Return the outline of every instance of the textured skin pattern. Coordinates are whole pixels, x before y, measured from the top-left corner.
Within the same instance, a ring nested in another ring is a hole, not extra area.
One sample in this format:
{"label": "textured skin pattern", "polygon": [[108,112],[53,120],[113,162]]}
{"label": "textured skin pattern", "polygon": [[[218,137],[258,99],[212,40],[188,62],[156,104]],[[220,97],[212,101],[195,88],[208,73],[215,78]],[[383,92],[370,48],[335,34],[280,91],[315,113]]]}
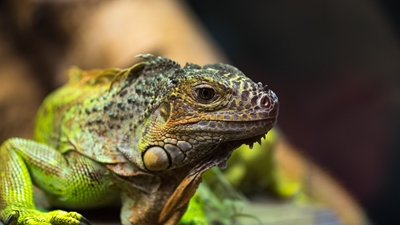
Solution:
{"label": "textured skin pattern", "polygon": [[121,201],[121,224],[176,224],[183,214],[200,181],[202,172],[214,166],[223,166],[233,150],[243,144],[251,145],[265,135],[275,124],[278,114],[278,101],[276,95],[266,86],[255,83],[234,67],[224,64],[215,64],[203,66],[188,64],[183,68],[172,60],[147,54],[139,56],[145,59],[131,68],[84,71],[74,68],[69,71],[70,82],[47,97],[38,112],[34,141],[15,138],[8,140],[0,146],[0,220],[8,224],[86,224],[86,219],[76,212],[53,211],[48,213],[37,212],[33,203],[32,183],[44,190],[54,206],[66,207],[75,209],[96,207]]}

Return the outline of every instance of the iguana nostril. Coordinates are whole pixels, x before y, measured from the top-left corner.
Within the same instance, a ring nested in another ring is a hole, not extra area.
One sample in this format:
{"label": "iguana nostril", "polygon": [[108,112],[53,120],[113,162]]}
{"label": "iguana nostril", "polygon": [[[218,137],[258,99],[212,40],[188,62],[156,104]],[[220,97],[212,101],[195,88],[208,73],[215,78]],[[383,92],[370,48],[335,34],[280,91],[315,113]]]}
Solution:
{"label": "iguana nostril", "polygon": [[260,101],[260,105],[263,107],[267,107],[270,103],[270,100],[268,96],[263,96]]}
{"label": "iguana nostril", "polygon": [[143,156],[143,161],[144,165],[148,170],[153,171],[161,171],[167,169],[170,165],[170,160],[168,156],[168,155],[164,149],[158,146],[154,146],[146,150]]}

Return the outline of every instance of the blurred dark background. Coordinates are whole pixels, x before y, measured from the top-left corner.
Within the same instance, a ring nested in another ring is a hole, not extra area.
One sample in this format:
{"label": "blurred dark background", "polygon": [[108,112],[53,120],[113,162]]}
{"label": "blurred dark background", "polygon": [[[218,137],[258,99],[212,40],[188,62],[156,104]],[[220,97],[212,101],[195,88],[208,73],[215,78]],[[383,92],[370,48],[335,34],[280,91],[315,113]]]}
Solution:
{"label": "blurred dark background", "polygon": [[400,133],[400,55],[399,40],[400,22],[399,7],[397,1],[319,0],[245,1],[231,1],[227,0],[213,1],[189,0],[190,5],[235,66],[239,68],[252,78],[268,84],[279,95],[281,106],[279,122],[280,128],[293,144],[302,149],[303,153],[337,178],[360,202],[373,222],[377,224],[397,224],[400,196],[400,167],[399,163]]}

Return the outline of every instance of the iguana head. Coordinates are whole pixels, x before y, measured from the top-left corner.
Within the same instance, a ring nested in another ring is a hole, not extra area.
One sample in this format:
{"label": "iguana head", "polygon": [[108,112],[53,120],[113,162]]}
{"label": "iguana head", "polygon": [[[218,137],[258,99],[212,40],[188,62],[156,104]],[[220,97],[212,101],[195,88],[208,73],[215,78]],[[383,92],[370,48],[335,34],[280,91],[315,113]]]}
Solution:
{"label": "iguana head", "polygon": [[144,121],[145,127],[139,146],[142,166],[149,171],[162,171],[180,167],[201,159],[212,154],[219,154],[215,151],[231,151],[243,144],[252,145],[255,141],[259,141],[274,125],[277,119],[279,106],[277,97],[273,91],[259,83],[255,83],[234,67],[226,64],[216,64],[206,65],[202,67],[194,64],[188,64],[182,68],[177,63],[165,58],[143,55],[147,62],[142,63],[144,71],[152,75],[147,76],[162,76],[158,80],[157,95],[152,97],[157,100],[147,110],[147,117]]}

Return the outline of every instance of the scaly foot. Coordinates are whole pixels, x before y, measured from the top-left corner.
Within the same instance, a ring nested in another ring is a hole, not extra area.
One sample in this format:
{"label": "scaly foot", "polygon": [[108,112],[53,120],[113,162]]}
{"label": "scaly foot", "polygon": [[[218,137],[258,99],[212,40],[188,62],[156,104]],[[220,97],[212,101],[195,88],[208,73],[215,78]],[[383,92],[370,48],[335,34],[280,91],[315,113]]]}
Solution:
{"label": "scaly foot", "polygon": [[4,221],[4,225],[90,225],[90,222],[84,217],[78,213],[74,212],[67,212],[60,210],[56,210],[48,212],[41,212],[37,210],[33,209],[29,209],[18,207],[16,210],[14,206],[13,209],[3,210],[9,213],[5,215],[10,215],[2,218],[8,218]]}

